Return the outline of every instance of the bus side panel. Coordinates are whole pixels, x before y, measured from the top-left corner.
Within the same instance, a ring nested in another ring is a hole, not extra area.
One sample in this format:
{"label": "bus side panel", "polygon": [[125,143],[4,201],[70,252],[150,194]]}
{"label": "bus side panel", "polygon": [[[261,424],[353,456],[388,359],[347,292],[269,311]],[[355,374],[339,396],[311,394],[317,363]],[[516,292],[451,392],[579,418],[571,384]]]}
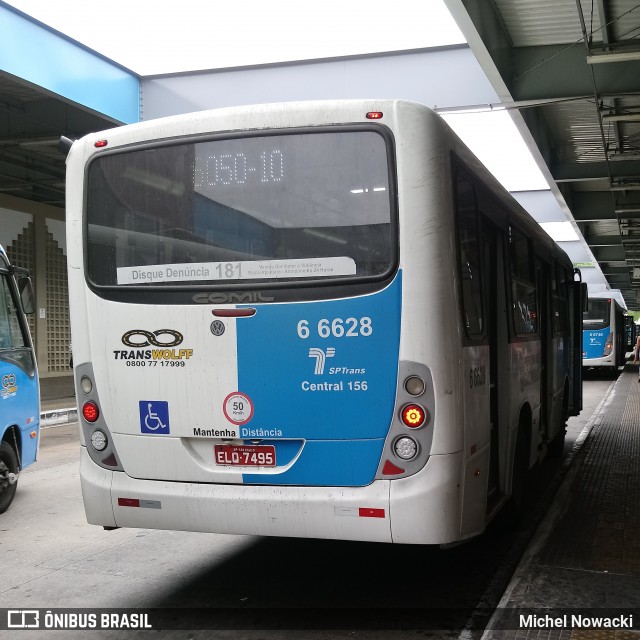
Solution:
{"label": "bus side panel", "polygon": [[[0,378],[2,385],[0,389],[0,409],[2,417],[2,432],[0,440],[6,437],[6,430],[12,426],[19,426],[21,442],[20,460],[22,469],[26,468],[36,460],[38,448],[39,434],[39,393],[37,376],[30,376],[14,362],[10,352],[0,355]],[[15,446],[12,436],[7,436],[11,445]],[[31,437],[30,433],[36,433],[36,437]]]}
{"label": "bus side panel", "polygon": [[[539,340],[515,342],[510,345],[510,379],[509,402],[509,444],[508,449],[510,454],[507,469],[512,469],[512,464],[518,430],[520,426],[530,430],[529,463],[530,467],[536,462],[542,435],[539,431],[541,404],[540,400],[541,354],[541,344]],[[506,481],[507,495],[511,493],[512,474],[507,471],[504,476]]]}
{"label": "bus side panel", "polygon": [[461,533],[464,538],[481,532],[486,525],[490,454],[489,447],[492,427],[498,430],[498,424],[491,425],[489,363],[491,355],[488,346],[478,346],[463,349],[462,382],[461,388],[464,399],[465,423],[465,434],[464,451],[465,461],[463,499],[461,518]]}
{"label": "bus side panel", "polygon": [[[553,370],[553,387],[551,391],[552,408],[550,422],[550,427],[548,433],[550,441],[556,435],[558,431],[557,427],[561,429],[566,428],[562,421],[562,415],[565,386],[565,381],[571,368],[572,364],[570,360],[571,350],[570,337],[557,337],[552,339],[552,361],[549,363]],[[567,388],[569,395],[571,394],[570,388]]]}

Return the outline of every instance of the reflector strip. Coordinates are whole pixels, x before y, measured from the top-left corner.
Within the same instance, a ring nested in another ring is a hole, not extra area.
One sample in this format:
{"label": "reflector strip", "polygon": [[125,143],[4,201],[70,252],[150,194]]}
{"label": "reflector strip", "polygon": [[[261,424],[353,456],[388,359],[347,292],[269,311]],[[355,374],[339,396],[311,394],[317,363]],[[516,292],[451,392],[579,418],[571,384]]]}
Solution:
{"label": "reflector strip", "polygon": [[391,461],[387,460],[384,465],[382,472],[383,475],[396,475],[404,473],[404,469],[401,468],[392,463]]}
{"label": "reflector strip", "polygon": [[102,463],[107,466],[116,467],[118,466],[118,463],[114,454],[112,452],[110,455],[103,459],[102,458]]}
{"label": "reflector strip", "polygon": [[128,507],[140,507],[140,503],[139,499],[125,498],[118,498],[118,504],[119,506]]}
{"label": "reflector strip", "polygon": [[144,508],[161,509],[161,501],[153,500],[142,500],[130,498],[118,498],[118,505],[120,506],[127,507]]}
{"label": "reflector strip", "polygon": [[385,509],[365,508],[359,508],[358,513],[359,517],[385,518]]}
{"label": "reflector strip", "polygon": [[364,517],[379,518],[385,518],[385,510],[380,508],[368,508],[346,507],[340,507],[336,506],[333,513],[337,516]]}

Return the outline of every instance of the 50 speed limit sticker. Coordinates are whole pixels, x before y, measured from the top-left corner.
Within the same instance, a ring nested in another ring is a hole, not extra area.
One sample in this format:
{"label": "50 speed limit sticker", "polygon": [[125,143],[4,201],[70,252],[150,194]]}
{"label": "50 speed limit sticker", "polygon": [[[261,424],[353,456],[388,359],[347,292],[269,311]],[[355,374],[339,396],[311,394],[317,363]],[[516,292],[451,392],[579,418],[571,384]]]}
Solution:
{"label": "50 speed limit sticker", "polygon": [[239,392],[235,392],[228,395],[223,402],[223,410],[226,418],[231,422],[237,425],[245,424],[250,421],[253,415],[254,407],[249,397]]}

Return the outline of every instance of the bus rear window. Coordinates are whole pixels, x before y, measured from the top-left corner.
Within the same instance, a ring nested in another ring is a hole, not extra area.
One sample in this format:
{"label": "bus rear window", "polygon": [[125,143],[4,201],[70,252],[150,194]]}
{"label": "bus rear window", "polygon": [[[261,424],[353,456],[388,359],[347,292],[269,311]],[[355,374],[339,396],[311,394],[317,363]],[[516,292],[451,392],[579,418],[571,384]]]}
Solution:
{"label": "bus rear window", "polygon": [[584,330],[593,330],[602,329],[609,326],[610,322],[610,299],[589,299],[588,304],[588,310],[583,313],[583,326]]}
{"label": "bus rear window", "polygon": [[89,281],[98,286],[188,286],[258,282],[262,285],[292,281],[375,278],[388,274],[394,263],[391,218],[390,171],[385,138],[373,130],[252,136],[162,145],[97,156],[89,166],[86,210]]}

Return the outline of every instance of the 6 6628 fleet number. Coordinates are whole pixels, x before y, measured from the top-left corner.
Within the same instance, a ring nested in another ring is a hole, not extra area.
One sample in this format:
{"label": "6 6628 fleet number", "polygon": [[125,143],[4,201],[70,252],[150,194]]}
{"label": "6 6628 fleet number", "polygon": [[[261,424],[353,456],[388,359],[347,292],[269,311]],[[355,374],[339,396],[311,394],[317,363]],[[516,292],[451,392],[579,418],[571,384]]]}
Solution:
{"label": "6 6628 fleet number", "polygon": [[297,325],[297,334],[301,339],[305,339],[309,337],[314,333],[321,338],[327,338],[332,337],[336,338],[347,337],[367,337],[373,334],[373,326],[371,317],[365,317],[356,318],[354,317],[345,318],[323,319],[319,320],[315,326],[311,325],[308,320],[304,319],[299,321]]}

